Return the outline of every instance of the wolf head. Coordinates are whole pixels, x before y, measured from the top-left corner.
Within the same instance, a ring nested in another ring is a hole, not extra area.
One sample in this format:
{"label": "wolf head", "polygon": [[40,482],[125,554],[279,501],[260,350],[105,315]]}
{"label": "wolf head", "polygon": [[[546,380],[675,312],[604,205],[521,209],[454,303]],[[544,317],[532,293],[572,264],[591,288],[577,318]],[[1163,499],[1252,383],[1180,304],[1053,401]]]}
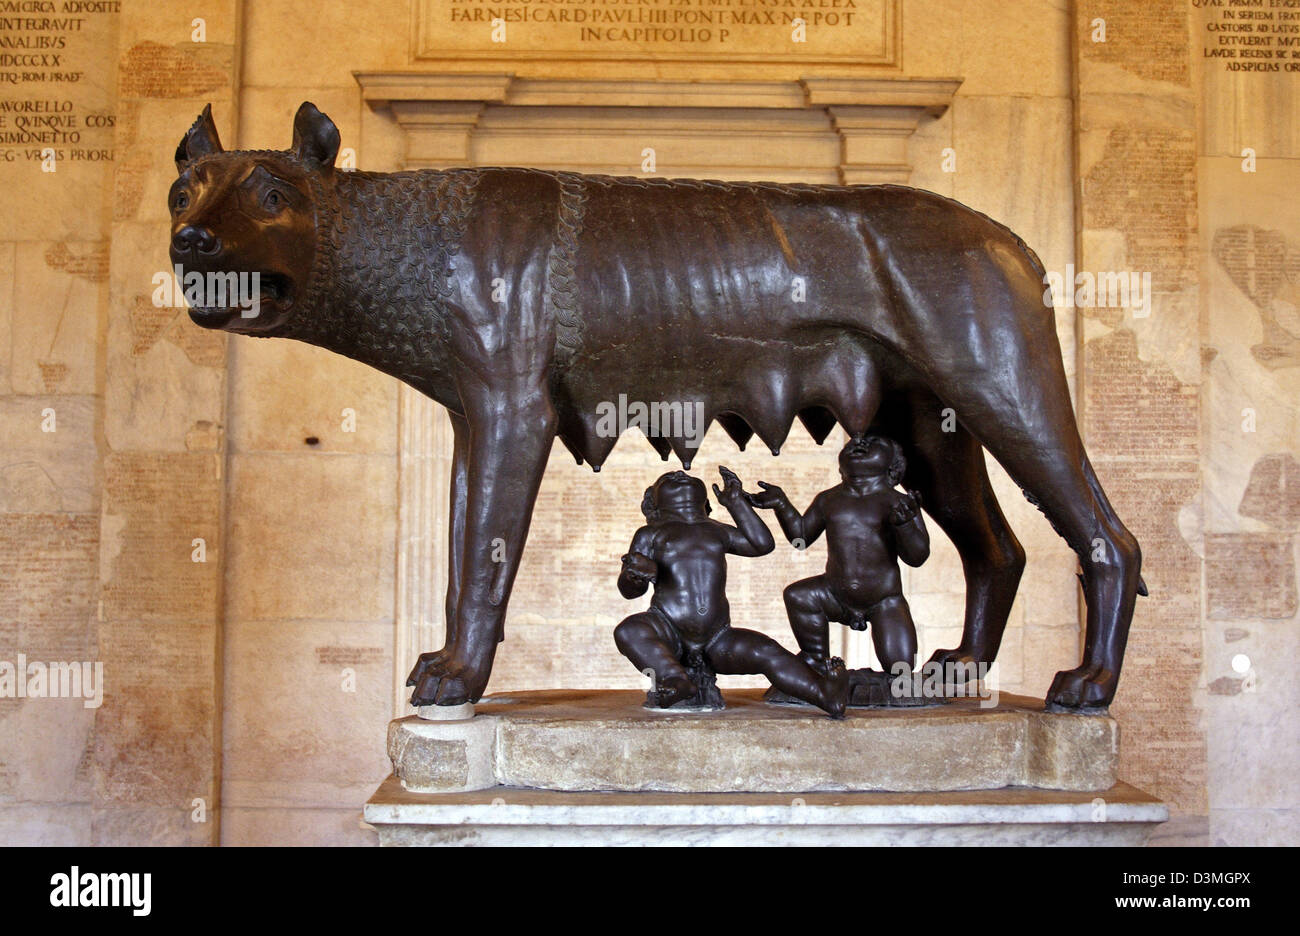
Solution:
{"label": "wolf head", "polygon": [[168,195],[171,223],[170,260],[186,274],[197,273],[211,281],[214,273],[238,277],[242,292],[255,282],[257,291],[251,314],[247,305],[234,301],[229,290],[204,294],[199,302],[190,301],[191,320],[202,326],[249,334],[269,335],[278,333],[309,301],[318,276],[319,214],[333,183],[340,136],[335,124],[308,101],[303,103],[295,116],[291,149],[284,151],[223,151],[208,105],[179,143],[175,157],[178,175]]}

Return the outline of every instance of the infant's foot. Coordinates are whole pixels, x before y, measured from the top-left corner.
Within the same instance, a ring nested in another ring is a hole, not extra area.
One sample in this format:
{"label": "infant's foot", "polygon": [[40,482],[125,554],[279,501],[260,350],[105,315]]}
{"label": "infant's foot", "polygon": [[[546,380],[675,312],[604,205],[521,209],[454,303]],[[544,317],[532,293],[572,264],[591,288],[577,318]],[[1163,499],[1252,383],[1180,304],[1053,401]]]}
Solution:
{"label": "infant's foot", "polygon": [[693,697],[699,692],[698,686],[690,678],[683,675],[670,677],[657,682],[655,688],[649,693],[651,702],[655,707],[668,708],[677,703]]}
{"label": "infant's foot", "polygon": [[850,688],[849,674],[842,659],[836,656],[821,662],[817,669],[822,678],[822,692],[824,703],[819,706],[833,718],[839,719],[844,717],[849,698]]}

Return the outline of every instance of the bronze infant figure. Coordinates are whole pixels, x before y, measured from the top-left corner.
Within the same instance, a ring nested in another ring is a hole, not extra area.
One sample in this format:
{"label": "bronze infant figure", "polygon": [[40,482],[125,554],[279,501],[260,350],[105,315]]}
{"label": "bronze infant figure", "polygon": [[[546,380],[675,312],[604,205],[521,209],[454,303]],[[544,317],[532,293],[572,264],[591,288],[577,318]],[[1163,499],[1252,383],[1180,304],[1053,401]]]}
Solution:
{"label": "bronze infant figure", "polygon": [[614,631],[619,650],[641,670],[654,676],[649,702],[663,709],[694,700],[704,707],[721,707],[721,696],[702,696],[699,675],[762,673],[781,692],[820,707],[834,718],[843,717],[849,690],[848,676],[841,661],[822,659],[814,666],[760,632],[731,627],[726,588],[726,555],[761,556],[773,552],[774,538],[754,510],[736,474],[723,467],[724,488],[713,487],[716,496],[732,515],[734,527],[710,519],[704,483],[680,470],[663,474],[646,492],[642,507],[648,522],[635,533],[617,585],[625,598],[640,597],[652,583],[655,589],[649,609],[626,618]]}
{"label": "bronze infant figure", "polygon": [[856,630],[866,630],[869,621],[877,657],[887,673],[910,675],[915,665],[918,636],[904,595],[897,560],[919,567],[929,555],[929,541],[916,492],[900,493],[894,489],[905,473],[905,458],[898,443],[878,435],[849,440],[838,456],[842,483],[817,495],[805,514],[801,514],[779,487],[760,481],[763,492],[749,496],[754,506],[773,510],[787,539],[798,548],[808,548],[825,532],[828,544],[826,573],[791,584],[783,591],[788,617],[802,656],[811,663],[829,658],[828,622],[844,623]]}
{"label": "bronze infant figure", "polygon": [[[189,311],[194,323],[250,336],[293,338],[333,350],[394,376],[447,407],[454,432],[445,646],[420,656],[410,675],[413,704],[453,704],[480,699],[488,682],[541,478],[555,439],[598,470],[618,439],[599,430],[601,403],[620,398],[697,406],[742,445],[755,435],[777,453],[797,417],[820,442],[838,421],[852,438],[872,432],[898,440],[908,458],[904,486],[923,495],[925,509],[961,554],[968,589],[961,646],[936,653],[935,661],[994,661],[1024,566],[1024,552],[1001,513],[984,468],[986,447],[1079,555],[1088,610],[1083,662],[1056,676],[1047,699],[1062,706],[1102,708],[1114,698],[1140,580],[1140,547],[1110,505],[1084,450],[1076,425],[1040,261],[1016,234],[974,210],[935,194],[896,185],[838,186],[627,178],[513,168],[481,168],[378,173],[335,169],[340,132],[313,104],[301,104],[289,150],[226,152],[208,107],[184,135],[174,155],[178,176],[169,193],[171,262],[201,274],[258,273],[261,285],[259,314],[247,318],[235,304],[199,303]],[[664,457],[674,452],[687,468],[703,435],[668,431],[649,438]]]}

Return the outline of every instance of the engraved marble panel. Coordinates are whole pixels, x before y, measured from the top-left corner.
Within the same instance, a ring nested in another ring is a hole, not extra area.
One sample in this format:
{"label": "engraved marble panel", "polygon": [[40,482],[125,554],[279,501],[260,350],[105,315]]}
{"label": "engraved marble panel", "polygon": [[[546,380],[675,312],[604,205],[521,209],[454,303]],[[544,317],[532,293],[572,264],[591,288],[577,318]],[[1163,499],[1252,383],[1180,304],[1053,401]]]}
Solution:
{"label": "engraved marble panel", "polygon": [[[227,625],[225,639],[225,694],[228,701],[223,733],[223,806],[249,808],[321,807],[340,808],[357,805],[357,793],[388,771],[382,727],[391,715],[392,623],[329,622],[296,620],[231,621]],[[303,711],[315,713],[304,720]]]}
{"label": "engraved marble panel", "polygon": [[86,396],[12,396],[0,398],[0,513],[90,512],[98,509],[97,475],[99,455],[95,442],[95,400]]}
{"label": "engraved marble panel", "polygon": [[0,242],[0,395],[5,395],[11,392],[13,307],[14,299],[13,287],[15,270],[15,252],[17,245],[12,242]]}
{"label": "engraved marble panel", "polygon": [[110,307],[117,311],[108,318],[104,434],[113,450],[138,449],[185,451],[194,430],[224,425],[226,335],[194,327],[182,305],[155,305],[153,276],[172,270],[167,254],[167,226],[160,223],[122,221],[115,225],[112,249]]}
{"label": "engraved marble panel", "polygon": [[231,349],[231,447],[236,451],[363,453],[394,453],[396,445],[398,383],[392,378],[356,362],[300,342],[274,341],[241,342]]}
{"label": "engraved marble panel", "polygon": [[231,846],[374,847],[378,845],[378,835],[373,829],[363,828],[360,808],[337,809],[284,807],[274,809],[227,806],[222,811],[222,844]]}
{"label": "engraved marble panel", "polygon": [[[356,10],[348,5],[320,4],[309,17],[302,16],[302,7],[293,0],[268,0],[244,6],[243,35],[258,37],[244,45],[244,73],[251,77],[245,86],[282,85],[322,88],[355,86],[351,71],[360,67],[371,69],[409,69],[410,14],[409,2],[374,3],[366,8],[362,28]],[[301,54],[307,48],[312,54]]]}
{"label": "engraved marble panel", "polygon": [[392,618],[396,516],[396,475],[391,457],[321,454],[242,454],[231,457],[228,577],[227,611],[230,620],[246,621],[297,618],[324,620],[379,620]]}
{"label": "engraved marble panel", "polygon": [[12,328],[12,385],[16,393],[39,394],[94,394],[97,384],[97,354],[100,335],[100,309],[107,296],[109,249],[104,241],[65,241],[17,243],[14,258],[13,304],[15,312]]}

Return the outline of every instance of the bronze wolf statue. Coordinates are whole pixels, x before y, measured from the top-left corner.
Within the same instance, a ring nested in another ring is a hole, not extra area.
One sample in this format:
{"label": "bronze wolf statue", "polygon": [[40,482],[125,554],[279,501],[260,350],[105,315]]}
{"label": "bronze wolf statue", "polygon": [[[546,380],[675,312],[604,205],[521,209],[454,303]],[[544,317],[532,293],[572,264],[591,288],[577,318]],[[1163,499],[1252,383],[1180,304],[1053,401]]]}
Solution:
{"label": "bronze wolf statue", "polygon": [[[447,408],[455,432],[445,646],[421,655],[410,676],[414,705],[479,700],[487,685],[537,492],[555,438],[598,471],[617,439],[601,425],[601,404],[620,399],[703,406],[704,427],[715,419],[742,447],[754,434],[776,454],[797,416],[819,443],[839,421],[851,436],[878,431],[905,446],[908,487],[961,553],[967,587],[963,639],[933,661],[994,661],[1024,565],[1024,551],[1004,519],[986,473],[982,447],[992,453],[1079,556],[1088,612],[1082,665],[1056,675],[1047,702],[1071,708],[1104,708],[1115,694],[1140,578],[1140,548],[1107,501],[1077,432],[1040,260],[1014,233],[972,209],[932,193],[894,185],[834,186],[622,178],[511,168],[428,170],[392,173],[335,170],[339,131],[313,104],[301,104],[288,151],[223,151],[208,107],[186,133],[175,154],[179,176],[170,191],[172,261],[188,271],[259,273],[261,305],[253,317],[232,305],[190,304],[194,323],[241,334],[295,338],[364,362],[411,385]],[[671,451],[688,467],[703,434],[669,430],[650,440],[666,459]]]}

